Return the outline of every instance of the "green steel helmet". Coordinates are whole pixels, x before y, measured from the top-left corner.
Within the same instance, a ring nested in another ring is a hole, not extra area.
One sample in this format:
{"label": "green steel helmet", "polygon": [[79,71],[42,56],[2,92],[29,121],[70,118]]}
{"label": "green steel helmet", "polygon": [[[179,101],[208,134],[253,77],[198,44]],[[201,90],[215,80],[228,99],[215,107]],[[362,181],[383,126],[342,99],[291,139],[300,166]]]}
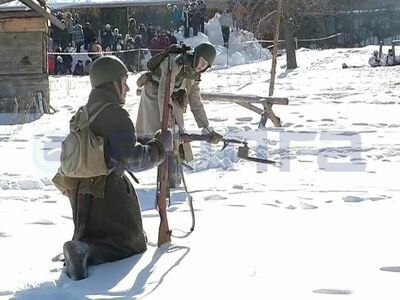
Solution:
{"label": "green steel helmet", "polygon": [[213,45],[209,43],[204,43],[200,44],[194,48],[194,52],[193,67],[195,68],[197,65],[199,61],[200,57],[202,57],[208,62],[210,66],[212,65],[215,59],[216,55],[216,51]]}
{"label": "green steel helmet", "polygon": [[90,78],[91,84],[93,88],[97,87],[105,83],[117,81],[123,77],[127,76],[128,70],[124,64],[120,59],[115,56],[103,56],[94,61],[89,71]]}

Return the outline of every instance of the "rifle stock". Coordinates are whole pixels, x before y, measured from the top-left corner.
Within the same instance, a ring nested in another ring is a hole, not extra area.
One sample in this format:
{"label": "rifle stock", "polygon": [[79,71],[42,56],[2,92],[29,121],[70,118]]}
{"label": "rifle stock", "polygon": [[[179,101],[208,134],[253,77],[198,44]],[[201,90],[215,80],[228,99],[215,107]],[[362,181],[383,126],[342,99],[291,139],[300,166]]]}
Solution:
{"label": "rifle stock", "polygon": [[[158,171],[157,188],[157,204],[160,217],[160,221],[158,239],[158,246],[168,242],[171,240],[171,232],[168,225],[167,208],[168,186],[168,159],[166,158],[163,163],[159,167]],[[171,79],[171,58],[169,54],[168,59],[168,71],[166,76],[165,85],[164,96],[163,111],[161,127],[161,135],[163,141],[164,137],[167,133],[168,128],[169,112],[170,93]]]}

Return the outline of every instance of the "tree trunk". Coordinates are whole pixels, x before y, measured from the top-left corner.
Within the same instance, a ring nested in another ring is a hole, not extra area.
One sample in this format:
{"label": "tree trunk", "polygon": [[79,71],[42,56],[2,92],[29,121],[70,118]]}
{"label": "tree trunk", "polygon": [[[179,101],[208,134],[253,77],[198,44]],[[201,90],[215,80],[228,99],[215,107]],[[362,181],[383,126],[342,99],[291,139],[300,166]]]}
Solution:
{"label": "tree trunk", "polygon": [[293,24],[290,19],[291,12],[290,1],[291,0],[283,0],[283,25],[285,40],[286,49],[287,69],[296,69],[297,67],[296,54],[296,45],[294,39],[294,28]]}
{"label": "tree trunk", "polygon": [[277,52],[279,41],[280,27],[282,12],[282,0],[278,0],[277,6],[276,19],[275,29],[274,40],[273,55],[272,59],[271,72],[270,82],[269,91],[269,96],[273,96],[274,90],[276,72],[277,58]]}

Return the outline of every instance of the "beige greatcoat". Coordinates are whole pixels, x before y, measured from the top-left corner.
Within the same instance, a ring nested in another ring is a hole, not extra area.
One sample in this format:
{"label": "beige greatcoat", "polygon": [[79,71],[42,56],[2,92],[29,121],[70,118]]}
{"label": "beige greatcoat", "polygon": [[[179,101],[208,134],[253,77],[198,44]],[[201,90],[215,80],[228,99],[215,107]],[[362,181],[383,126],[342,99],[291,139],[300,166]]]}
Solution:
{"label": "beige greatcoat", "polygon": [[[183,64],[177,54],[171,54],[172,64],[170,99],[170,103],[172,107],[173,116],[175,123],[178,127],[180,132],[184,132],[184,116],[185,108],[181,106],[176,102],[171,100],[172,93],[182,89],[186,89],[185,107],[188,103],[196,121],[199,128],[208,127],[209,123],[200,97],[199,74],[195,74],[191,64],[187,63]],[[164,60],[154,73],[149,76],[142,90],[137,119],[136,124],[136,132],[138,136],[150,138],[161,128],[165,90],[165,85],[168,66],[168,58]],[[183,149],[186,161],[191,161],[193,157],[190,144],[185,142]],[[191,54],[183,54],[187,56],[185,62],[191,59]],[[172,127],[172,119],[170,118],[170,127]],[[191,72],[187,72],[189,67]]]}

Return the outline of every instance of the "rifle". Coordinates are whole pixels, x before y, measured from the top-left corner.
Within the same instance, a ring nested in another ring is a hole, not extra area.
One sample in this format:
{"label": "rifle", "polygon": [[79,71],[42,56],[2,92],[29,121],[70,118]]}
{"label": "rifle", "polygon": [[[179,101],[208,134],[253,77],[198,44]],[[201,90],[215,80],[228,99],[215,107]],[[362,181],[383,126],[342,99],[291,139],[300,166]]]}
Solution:
{"label": "rifle", "polygon": [[[158,168],[157,181],[157,192],[156,197],[157,205],[160,217],[160,221],[158,239],[158,247],[165,243],[170,242],[171,238],[171,231],[169,228],[167,214],[167,198],[169,198],[168,177],[168,159],[166,158],[163,162]],[[168,57],[168,69],[165,82],[164,99],[163,108],[163,112],[161,126],[161,139],[165,142],[165,138],[168,133],[168,126],[170,107],[170,92],[172,67],[171,64],[172,62],[170,54]]]}
{"label": "rifle", "polygon": [[[238,144],[243,145],[238,148],[238,157],[247,160],[255,162],[263,163],[268,164],[275,164],[276,162],[271,160],[254,157],[249,157],[249,152],[250,148],[248,147],[248,143],[245,141],[234,139],[229,139],[223,138],[222,140],[224,145],[222,146],[224,147],[220,150],[224,150],[229,144]],[[181,133],[180,136],[181,142],[185,143],[195,141],[205,141],[209,142],[210,138],[209,134],[193,134]]]}

